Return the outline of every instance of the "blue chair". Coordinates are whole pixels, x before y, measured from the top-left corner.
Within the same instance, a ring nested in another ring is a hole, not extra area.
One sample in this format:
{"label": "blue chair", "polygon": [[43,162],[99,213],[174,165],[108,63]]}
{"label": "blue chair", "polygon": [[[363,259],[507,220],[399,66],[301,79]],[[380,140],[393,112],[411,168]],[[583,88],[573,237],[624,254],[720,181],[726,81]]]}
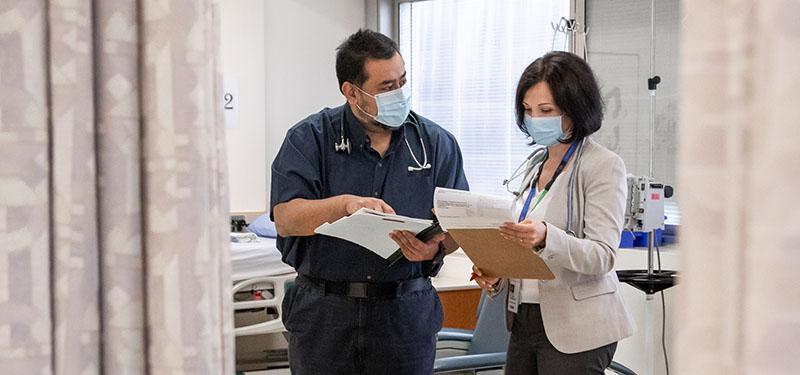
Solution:
{"label": "blue chair", "polygon": [[434,372],[440,374],[456,372],[502,369],[506,360],[506,352],[510,335],[505,326],[506,300],[506,290],[491,299],[483,292],[478,308],[478,318],[475,331],[471,331],[445,328],[438,333],[437,353],[448,352],[452,353],[461,350],[464,354],[435,359]]}

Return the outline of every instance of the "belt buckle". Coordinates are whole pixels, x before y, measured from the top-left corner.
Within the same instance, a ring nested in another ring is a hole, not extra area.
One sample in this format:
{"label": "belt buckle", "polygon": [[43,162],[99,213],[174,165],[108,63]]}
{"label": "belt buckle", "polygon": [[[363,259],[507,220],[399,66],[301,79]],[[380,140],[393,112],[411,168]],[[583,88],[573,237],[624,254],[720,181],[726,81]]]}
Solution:
{"label": "belt buckle", "polygon": [[368,284],[359,282],[348,283],[348,296],[355,298],[367,298],[367,288]]}

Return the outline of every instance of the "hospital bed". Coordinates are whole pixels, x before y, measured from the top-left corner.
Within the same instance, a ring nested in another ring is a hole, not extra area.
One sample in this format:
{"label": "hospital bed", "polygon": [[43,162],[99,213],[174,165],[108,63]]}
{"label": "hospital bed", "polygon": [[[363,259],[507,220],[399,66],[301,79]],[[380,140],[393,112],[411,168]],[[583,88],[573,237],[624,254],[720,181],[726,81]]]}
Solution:
{"label": "hospital bed", "polygon": [[256,242],[234,243],[230,243],[231,247],[232,278],[234,282],[238,282],[255,278],[289,274],[295,272],[293,268],[281,261],[281,255],[277,248],[275,238],[269,238],[259,237]]}
{"label": "hospital bed", "polygon": [[236,344],[236,363],[238,371],[247,371],[272,367],[280,367],[288,365],[286,355],[288,345],[283,334],[285,330],[281,320],[282,312],[281,303],[288,283],[294,280],[296,274],[293,268],[281,261],[281,255],[276,246],[275,239],[259,237],[255,242],[230,243],[234,305],[234,313]]}

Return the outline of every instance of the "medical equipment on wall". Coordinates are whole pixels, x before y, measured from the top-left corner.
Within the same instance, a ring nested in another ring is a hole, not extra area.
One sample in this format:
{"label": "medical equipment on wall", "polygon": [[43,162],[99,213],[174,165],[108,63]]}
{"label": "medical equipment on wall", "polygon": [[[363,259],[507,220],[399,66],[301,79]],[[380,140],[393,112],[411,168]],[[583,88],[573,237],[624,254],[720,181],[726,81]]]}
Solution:
{"label": "medical equipment on wall", "polygon": [[628,198],[626,205],[625,220],[624,229],[633,232],[651,232],[658,229],[664,229],[665,219],[664,212],[665,214],[664,199],[672,197],[673,191],[671,186],[662,184],[647,176],[634,176],[629,174],[627,178]]}
{"label": "medical equipment on wall", "polygon": [[[409,143],[408,138],[406,135],[406,127],[403,127],[403,137],[404,139],[410,154],[416,165],[416,166],[408,165],[408,171],[412,172],[420,171],[430,169],[431,165],[428,161],[426,148],[422,133],[421,125],[413,112],[408,114],[408,116],[404,124],[410,122],[414,127],[417,133],[422,152],[423,160],[424,161],[420,162]],[[349,138],[346,134],[345,127],[345,117],[343,113],[340,122],[339,142],[335,143],[335,152],[346,152],[350,155],[351,149],[351,144]]]}

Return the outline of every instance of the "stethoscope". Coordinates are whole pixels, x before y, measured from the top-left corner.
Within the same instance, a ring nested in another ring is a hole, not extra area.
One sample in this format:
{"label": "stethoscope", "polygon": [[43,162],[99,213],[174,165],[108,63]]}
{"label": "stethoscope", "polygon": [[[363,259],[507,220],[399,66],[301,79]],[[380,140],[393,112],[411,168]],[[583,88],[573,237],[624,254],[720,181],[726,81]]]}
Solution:
{"label": "stethoscope", "polygon": [[[530,190],[537,179],[535,178],[537,173],[535,166],[538,164],[543,163],[547,155],[547,149],[543,147],[535,150],[513,171],[510,177],[502,182],[508,192],[514,195],[517,200],[521,198],[526,186]],[[567,200],[567,214],[566,233],[576,238],[576,234],[573,229],[573,215],[574,187],[575,177],[580,165],[580,159],[583,151],[585,139],[580,141],[575,152],[575,158],[572,169],[569,176]],[[511,191],[510,183],[524,174],[523,181],[518,190]]]}
{"label": "stethoscope", "polygon": [[[416,117],[413,113],[410,113],[403,124],[404,125],[409,122],[413,125],[417,132],[423,155],[423,162],[420,163],[408,141],[408,137],[406,135],[406,128],[403,126],[403,137],[409,151],[409,152],[417,166],[408,165],[408,171],[411,172],[426,170],[431,169],[431,165],[428,161],[426,149],[422,134],[421,126]],[[343,112],[340,122],[340,138],[339,142],[335,143],[335,152],[344,152],[351,153],[351,144],[349,138],[345,134],[345,116]]]}

